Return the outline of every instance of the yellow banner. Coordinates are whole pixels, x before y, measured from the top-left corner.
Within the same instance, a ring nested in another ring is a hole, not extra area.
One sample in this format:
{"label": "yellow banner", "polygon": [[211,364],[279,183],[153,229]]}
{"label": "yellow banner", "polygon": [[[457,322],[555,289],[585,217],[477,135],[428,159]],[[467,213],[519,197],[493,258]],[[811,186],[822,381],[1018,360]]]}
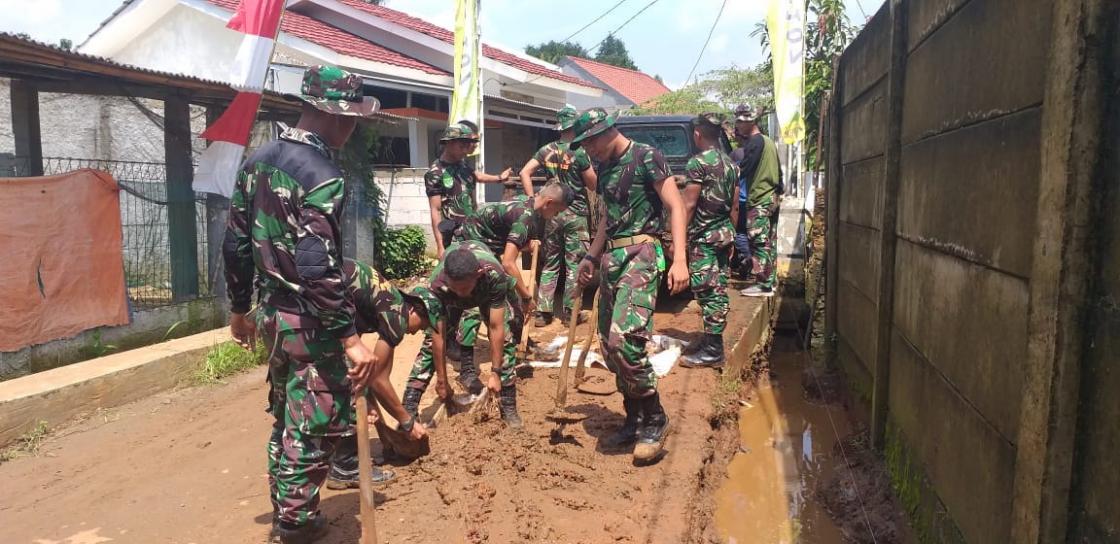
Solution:
{"label": "yellow banner", "polygon": [[793,144],[805,139],[805,125],[803,115],[803,72],[805,52],[805,7],[804,0],[771,0],[767,18],[767,27],[772,54],[774,83],[774,101],[781,134],[781,140],[788,144]]}
{"label": "yellow banner", "polygon": [[457,0],[457,7],[454,32],[455,36],[454,49],[454,75],[455,83],[449,117],[449,124],[468,119],[482,128],[482,101],[479,62],[481,55],[481,47],[479,23],[480,6],[481,0]]}

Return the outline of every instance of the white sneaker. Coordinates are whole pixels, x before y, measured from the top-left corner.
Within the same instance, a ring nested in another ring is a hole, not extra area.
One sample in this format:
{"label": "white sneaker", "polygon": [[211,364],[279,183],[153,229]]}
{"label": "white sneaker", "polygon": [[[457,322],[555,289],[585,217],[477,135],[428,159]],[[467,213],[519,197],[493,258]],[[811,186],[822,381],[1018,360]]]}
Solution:
{"label": "white sneaker", "polygon": [[760,287],[756,285],[741,290],[740,293],[742,296],[755,297],[773,297],[774,293],[772,289]]}

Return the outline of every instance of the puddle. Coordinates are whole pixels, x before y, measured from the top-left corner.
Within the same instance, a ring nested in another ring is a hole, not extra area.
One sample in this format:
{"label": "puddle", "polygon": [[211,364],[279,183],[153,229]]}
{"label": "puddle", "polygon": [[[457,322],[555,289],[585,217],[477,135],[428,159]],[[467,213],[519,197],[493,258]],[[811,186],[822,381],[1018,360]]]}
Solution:
{"label": "puddle", "polygon": [[[778,376],[769,384],[760,384],[748,406],[742,408],[739,416],[740,450],[729,464],[727,480],[716,494],[715,522],[721,541],[731,544],[838,544],[843,542],[840,531],[814,496],[818,481],[828,481],[836,468],[831,454],[837,440],[825,406],[812,404],[804,400],[801,381],[805,358],[790,339],[778,337],[773,347],[770,366]],[[851,430],[843,409],[830,407],[839,436],[846,436]]]}

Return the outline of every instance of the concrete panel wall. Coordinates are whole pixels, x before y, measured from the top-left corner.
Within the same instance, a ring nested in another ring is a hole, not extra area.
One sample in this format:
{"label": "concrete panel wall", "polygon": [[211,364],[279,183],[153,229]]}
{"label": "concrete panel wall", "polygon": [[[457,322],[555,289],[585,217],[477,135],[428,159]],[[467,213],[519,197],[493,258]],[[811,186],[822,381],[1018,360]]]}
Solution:
{"label": "concrete panel wall", "polygon": [[889,43],[889,11],[885,5],[867,23],[859,35],[846,50],[844,54],[846,65],[840,77],[844,92],[841,105],[847,105],[870,88],[880,82],[887,72],[890,53],[890,48],[885,46]]}
{"label": "concrete panel wall", "polygon": [[839,276],[841,280],[848,283],[869,301],[873,303],[878,303],[878,296],[877,287],[879,279],[879,232],[873,229],[841,222],[840,227],[840,236],[845,245],[845,253],[839,257]]}
{"label": "concrete panel wall", "polygon": [[841,150],[841,159],[845,165],[883,154],[886,142],[887,121],[886,82],[882,80],[862,95],[844,107],[841,128],[841,138],[843,142]]}
{"label": "concrete panel wall", "polygon": [[882,155],[843,166],[842,185],[839,197],[840,212],[840,221],[872,228],[878,230],[882,222],[882,185],[884,169]]}
{"label": "concrete panel wall", "polygon": [[838,284],[838,304],[840,312],[837,331],[842,340],[849,345],[855,358],[864,369],[871,373],[872,364],[877,336],[876,328],[866,325],[875,322],[876,310],[875,304],[855,288],[851,283],[841,280]]}

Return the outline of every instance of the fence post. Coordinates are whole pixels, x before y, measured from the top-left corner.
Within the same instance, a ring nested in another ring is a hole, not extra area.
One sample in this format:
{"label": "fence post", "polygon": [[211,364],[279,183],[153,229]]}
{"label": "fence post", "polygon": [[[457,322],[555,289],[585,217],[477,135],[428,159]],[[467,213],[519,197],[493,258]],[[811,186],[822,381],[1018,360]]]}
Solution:
{"label": "fence post", "polygon": [[901,138],[904,90],[907,55],[907,25],[906,16],[907,0],[890,0],[891,47],[890,62],[887,75],[887,139],[884,154],[883,203],[880,237],[878,300],[876,329],[877,333],[873,367],[874,371],[871,418],[871,441],[874,448],[881,450],[884,445],[888,408],[891,339],[893,318],[893,306],[898,194],[901,159]]}
{"label": "fence post", "polygon": [[832,94],[829,100],[827,154],[826,194],[825,287],[825,316],[824,333],[826,362],[831,365],[836,361],[836,350],[838,303],[839,208],[842,185],[841,128],[843,95],[842,82],[843,57],[838,55],[833,60]]}
{"label": "fence post", "polygon": [[[225,299],[227,294],[222,253],[222,245],[227,225],[230,202],[228,198],[218,194],[206,193],[206,211],[207,269],[207,281],[210,289],[209,294],[221,301]],[[216,106],[206,106],[206,123],[209,127],[218,119],[224,109]]]}
{"label": "fence post", "polygon": [[26,158],[29,170],[23,175],[32,176],[43,176],[43,166],[38,91],[33,82],[13,78],[10,83],[11,114],[16,156]]}
{"label": "fence post", "polygon": [[188,99],[184,96],[176,94],[164,99],[166,184],[168,205],[168,219],[172,299],[178,301],[197,297],[199,290],[198,244],[194,192],[192,187],[193,177],[193,166],[191,140],[190,107]]}
{"label": "fence post", "polygon": [[1096,239],[1102,218],[1094,185],[1101,182],[1098,167],[1107,144],[1103,144],[1108,95],[1110,34],[1108,27],[1116,21],[1117,10],[1109,0],[1071,0],[1053,3],[1053,26],[1042,110],[1039,191],[1029,295],[1028,341],[1020,415],[1011,510],[1011,542],[1033,544],[1066,541],[1081,386],[1081,367],[1088,335],[1087,324],[1095,301],[1089,291],[1099,260]]}

